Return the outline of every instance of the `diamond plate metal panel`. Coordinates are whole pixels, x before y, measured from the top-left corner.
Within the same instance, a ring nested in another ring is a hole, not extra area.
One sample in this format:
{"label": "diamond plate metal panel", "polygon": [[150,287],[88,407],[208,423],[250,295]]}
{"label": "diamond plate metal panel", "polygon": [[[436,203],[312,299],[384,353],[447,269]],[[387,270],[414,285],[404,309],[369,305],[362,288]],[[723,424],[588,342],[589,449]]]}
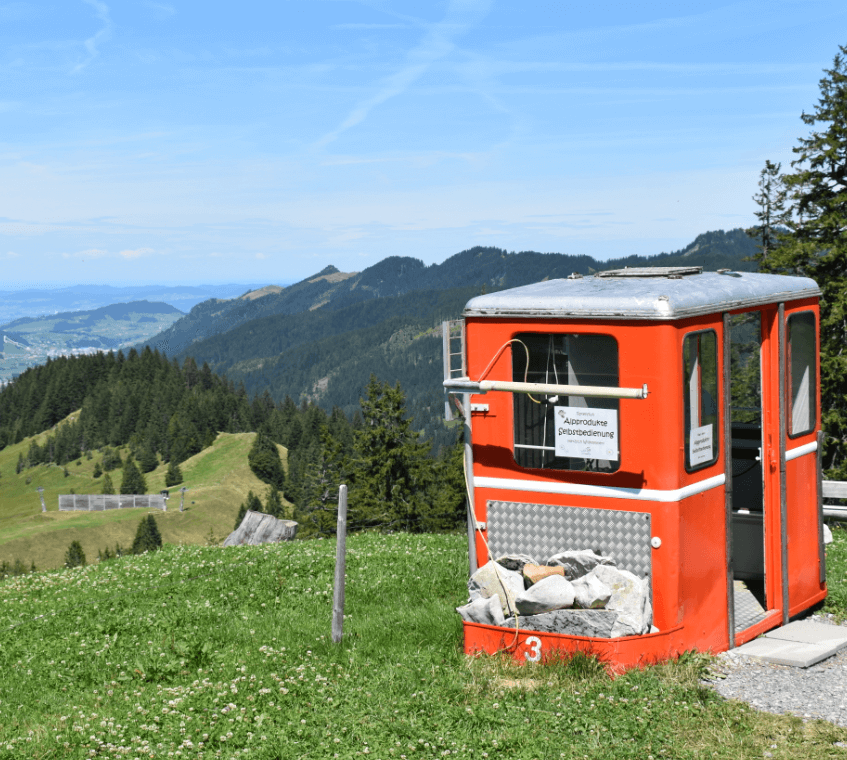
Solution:
{"label": "diamond plate metal panel", "polygon": [[553,554],[566,550],[591,549],[597,553],[612,557],[619,568],[628,570],[639,577],[649,577],[651,573],[650,513],[499,501],[487,501],[487,535],[492,558],[511,553],[524,553],[542,563]]}

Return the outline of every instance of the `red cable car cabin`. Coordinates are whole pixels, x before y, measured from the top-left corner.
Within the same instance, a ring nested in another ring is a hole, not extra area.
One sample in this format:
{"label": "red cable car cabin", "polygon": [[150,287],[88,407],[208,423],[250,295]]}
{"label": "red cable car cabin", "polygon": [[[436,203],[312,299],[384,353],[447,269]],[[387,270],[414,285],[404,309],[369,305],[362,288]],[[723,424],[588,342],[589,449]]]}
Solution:
{"label": "red cable car cabin", "polygon": [[691,649],[716,652],[740,645],[821,602],[826,596],[822,525],[818,326],[820,289],[808,278],[734,272],[704,273],[700,267],[624,269],[543,282],[473,298],[465,307],[461,350],[453,351],[450,326],[445,331],[445,388],[464,397],[467,475],[473,511],[469,532],[472,568],[511,552],[542,558],[560,550],[590,548],[616,558],[618,566],[650,581],[655,633],[611,639],[588,638],[464,622],[465,652],[510,650],[517,659],[538,659],[556,650],[593,652],[619,668],[660,659]]}

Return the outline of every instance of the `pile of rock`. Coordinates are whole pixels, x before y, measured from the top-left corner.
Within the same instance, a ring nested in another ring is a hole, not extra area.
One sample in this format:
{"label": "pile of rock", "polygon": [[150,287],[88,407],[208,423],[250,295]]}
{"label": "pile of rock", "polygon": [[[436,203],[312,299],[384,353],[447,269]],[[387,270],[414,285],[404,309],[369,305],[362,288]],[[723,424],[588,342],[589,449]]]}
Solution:
{"label": "pile of rock", "polygon": [[483,624],[514,627],[528,630],[607,638],[643,634],[653,631],[649,582],[626,570],[618,569],[614,560],[586,550],[558,552],[541,565],[526,555],[508,555],[489,562],[478,570],[468,582],[470,599],[468,604],[456,609],[464,620]]}

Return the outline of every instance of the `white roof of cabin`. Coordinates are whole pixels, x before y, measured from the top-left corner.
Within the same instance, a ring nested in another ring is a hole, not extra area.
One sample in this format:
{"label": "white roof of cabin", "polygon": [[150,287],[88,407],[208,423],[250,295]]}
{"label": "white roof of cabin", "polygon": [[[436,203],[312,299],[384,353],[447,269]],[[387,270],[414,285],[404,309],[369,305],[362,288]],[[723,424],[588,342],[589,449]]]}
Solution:
{"label": "white roof of cabin", "polygon": [[699,267],[645,267],[599,273],[594,276],[550,280],[476,297],[465,304],[464,317],[574,318],[673,320],[700,315],[820,296],[822,292],[811,278],[729,271],[715,272],[701,272]]}

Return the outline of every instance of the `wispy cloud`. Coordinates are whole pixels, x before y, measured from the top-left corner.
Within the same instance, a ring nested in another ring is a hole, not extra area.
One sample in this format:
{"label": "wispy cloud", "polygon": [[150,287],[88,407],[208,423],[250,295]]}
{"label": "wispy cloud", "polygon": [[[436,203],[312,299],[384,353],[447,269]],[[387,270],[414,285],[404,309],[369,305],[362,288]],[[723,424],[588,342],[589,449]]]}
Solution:
{"label": "wispy cloud", "polygon": [[87,67],[99,54],[99,44],[109,38],[113,29],[113,25],[109,16],[109,9],[107,5],[97,0],[83,0],[93,7],[95,12],[95,17],[101,21],[103,25],[99,31],[84,41],[84,46],[88,57],[73,68],[72,72],[75,73]]}
{"label": "wispy cloud", "polygon": [[148,248],[139,248],[135,249],[120,250],[119,255],[125,259],[130,260],[151,255],[155,253],[154,249]]}
{"label": "wispy cloud", "polygon": [[122,258],[128,261],[155,254],[157,252],[151,248],[143,247],[135,249],[126,249],[122,250],[117,253],[113,253],[106,249],[95,248],[91,248],[71,253],[65,252],[61,254],[64,259],[81,259]]}
{"label": "wispy cloud", "polygon": [[12,251],[7,251],[6,256],[8,258],[19,258],[20,254],[17,253]]}
{"label": "wispy cloud", "polygon": [[93,248],[72,253],[62,252],[62,257],[67,259],[74,258],[84,259],[99,258],[103,258],[109,256],[109,252],[104,249],[95,249]]}
{"label": "wispy cloud", "polygon": [[493,0],[451,0],[443,21],[429,26],[421,41],[407,53],[405,64],[400,70],[383,80],[376,92],[358,103],[337,128],[317,141],[316,146],[322,147],[334,141],[346,131],[364,122],[372,110],[386,101],[403,93],[435,63],[455,50],[454,40],[467,31],[487,14]]}
{"label": "wispy cloud", "polygon": [[334,25],[330,28],[338,30],[346,29],[355,30],[383,30],[411,28],[409,24],[391,24],[369,23],[345,23]]}
{"label": "wispy cloud", "polygon": [[171,17],[177,13],[176,9],[172,6],[168,4],[147,1],[142,3],[142,5],[151,10],[156,18],[162,20]]}

